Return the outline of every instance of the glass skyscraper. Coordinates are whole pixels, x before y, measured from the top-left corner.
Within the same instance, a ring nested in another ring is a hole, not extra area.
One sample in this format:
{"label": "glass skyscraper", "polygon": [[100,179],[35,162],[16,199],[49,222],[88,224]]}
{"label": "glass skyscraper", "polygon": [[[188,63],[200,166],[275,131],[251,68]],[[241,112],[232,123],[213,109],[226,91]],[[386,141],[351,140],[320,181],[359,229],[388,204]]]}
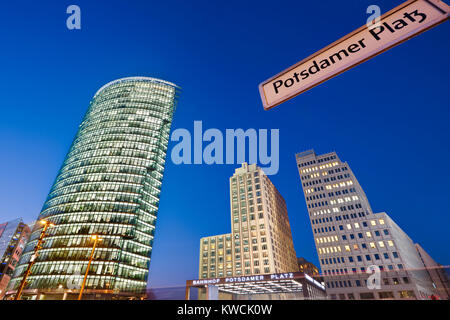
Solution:
{"label": "glass skyscraper", "polygon": [[[38,218],[48,220],[56,225],[49,228],[42,248],[27,280],[23,296],[34,299],[72,299],[79,291],[80,285],[86,271],[93,244],[92,235],[98,234],[102,239],[97,245],[86,283],[83,298],[88,299],[127,296],[139,296],[146,288],[157,215],[170,130],[179,90],[176,85],[166,81],[147,77],[130,77],[113,81],[100,88],[93,98]],[[36,224],[10,285],[11,292],[17,289],[33,252],[42,229],[42,225]]]}

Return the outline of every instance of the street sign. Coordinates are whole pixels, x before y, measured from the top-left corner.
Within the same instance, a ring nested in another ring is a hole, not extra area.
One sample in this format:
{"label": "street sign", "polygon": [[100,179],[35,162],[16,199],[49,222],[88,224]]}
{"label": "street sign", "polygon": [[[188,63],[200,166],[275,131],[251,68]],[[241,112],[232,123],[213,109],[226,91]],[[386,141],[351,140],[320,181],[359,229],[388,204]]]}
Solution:
{"label": "street sign", "polygon": [[265,111],[270,109],[355,66],[407,40],[449,19],[450,13],[450,7],[442,1],[436,0],[410,0],[389,11],[380,17],[379,23],[368,26],[363,26],[273,77],[260,84],[259,89]]}

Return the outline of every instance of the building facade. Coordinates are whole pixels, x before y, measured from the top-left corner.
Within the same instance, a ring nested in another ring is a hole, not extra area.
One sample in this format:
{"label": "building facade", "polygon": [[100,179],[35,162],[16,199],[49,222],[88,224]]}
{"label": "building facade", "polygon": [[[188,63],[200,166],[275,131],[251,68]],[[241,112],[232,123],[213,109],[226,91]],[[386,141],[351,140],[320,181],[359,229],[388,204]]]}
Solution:
{"label": "building facade", "polygon": [[311,276],[316,276],[320,275],[320,272],[318,268],[312,263],[306,260],[305,258],[301,257],[296,259],[299,266],[299,271],[302,272],[303,272]]}
{"label": "building facade", "polygon": [[30,235],[30,229],[26,224],[22,222],[22,219],[17,219],[1,224],[0,225],[0,301],[5,296],[7,287],[13,274],[14,270],[18,263],[27,242]]}
{"label": "building facade", "polygon": [[433,259],[420,245],[416,243],[415,245],[418,253],[423,263],[433,282],[433,286],[436,290],[437,294],[435,296],[436,299],[445,300],[450,300],[450,281],[447,273],[444,267]]}
{"label": "building facade", "polygon": [[229,234],[218,235],[202,238],[200,244],[200,252],[199,275],[204,278],[211,277],[221,277],[233,275],[233,260],[232,237],[232,233],[227,233]]}
{"label": "building facade", "polygon": [[[146,77],[131,77],[113,81],[100,88],[93,98],[38,218],[46,220],[56,225],[47,230],[45,242],[33,267],[23,294],[24,298],[39,299],[70,299],[77,295],[83,276],[86,271],[92,247],[92,235],[98,234],[102,240],[97,246],[87,279],[83,299],[104,299],[123,296],[140,296],[146,288],[167,149],[172,121],[175,110],[179,87],[167,81]],[[36,224],[11,282],[10,291],[14,293],[26,268],[42,228],[41,224]]]}
{"label": "building facade", "polygon": [[[230,196],[232,233],[223,235],[207,237],[200,239],[200,251],[199,274],[200,279],[228,276],[253,275],[299,271],[292,239],[291,230],[285,201],[270,180],[256,164],[243,163],[241,168],[236,169],[234,174],[230,179]],[[224,247],[218,247],[221,243]]]}
{"label": "building facade", "polygon": [[[312,149],[296,155],[297,164],[322,272],[325,279],[327,291],[331,299],[427,299],[433,292],[430,279],[415,249],[414,243],[386,213],[373,213],[368,200],[358,181],[347,163],[340,160],[335,152],[317,156]],[[379,272],[379,283],[375,274],[376,268]],[[369,278],[373,272],[375,277]]]}

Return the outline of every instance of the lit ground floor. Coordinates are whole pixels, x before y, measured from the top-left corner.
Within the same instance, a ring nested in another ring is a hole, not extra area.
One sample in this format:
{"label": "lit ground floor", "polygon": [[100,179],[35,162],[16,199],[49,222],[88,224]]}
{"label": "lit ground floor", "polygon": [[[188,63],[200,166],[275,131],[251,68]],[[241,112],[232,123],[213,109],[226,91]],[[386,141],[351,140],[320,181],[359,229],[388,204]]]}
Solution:
{"label": "lit ground floor", "polygon": [[306,300],[304,299],[313,300],[326,299],[327,297],[324,285],[312,277],[301,272],[295,272],[291,273],[271,274],[231,277],[191,280],[186,281],[186,300],[190,300],[193,296],[191,290],[197,290],[196,295],[199,300]]}
{"label": "lit ground floor", "polygon": [[[21,296],[21,300],[77,300],[79,296],[79,290],[63,289],[27,289],[29,290],[24,290]],[[145,298],[145,293],[141,294],[128,292],[119,292],[111,290],[95,290],[87,289],[83,291],[82,300],[140,300]],[[13,300],[17,291],[13,291],[7,291],[5,299],[8,300]]]}
{"label": "lit ground floor", "polygon": [[390,274],[384,273],[381,274],[377,285],[374,281],[371,285],[366,282],[370,281],[367,274],[349,275],[329,276],[325,277],[325,281],[326,289],[329,299],[334,300],[430,300],[435,293],[432,287],[432,283],[428,281],[415,277],[409,273],[405,272],[391,272]]}

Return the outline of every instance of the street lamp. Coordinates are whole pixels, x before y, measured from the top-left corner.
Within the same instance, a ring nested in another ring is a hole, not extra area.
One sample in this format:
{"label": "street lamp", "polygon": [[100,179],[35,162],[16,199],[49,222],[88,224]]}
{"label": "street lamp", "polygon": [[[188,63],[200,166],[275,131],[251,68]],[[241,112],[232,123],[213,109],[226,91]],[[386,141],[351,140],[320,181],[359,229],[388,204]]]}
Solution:
{"label": "street lamp", "polygon": [[85,285],[90,267],[95,251],[97,244],[98,241],[100,241],[104,240],[97,235],[94,235],[90,238],[95,241],[94,242],[93,246],[89,260],[85,274],[83,281],[78,298],[78,300],[81,300],[83,293]]}
{"label": "street lamp", "polygon": [[42,230],[36,246],[35,246],[33,255],[31,257],[26,270],[23,277],[16,295],[15,296],[14,300],[19,300],[22,294],[22,292],[26,284],[26,281],[28,277],[31,273],[31,269],[35,262],[38,255],[39,248],[40,249],[41,249],[44,237],[46,236],[46,230],[50,227],[55,226],[56,225],[46,220],[43,219],[38,222],[43,225],[43,229]]}

